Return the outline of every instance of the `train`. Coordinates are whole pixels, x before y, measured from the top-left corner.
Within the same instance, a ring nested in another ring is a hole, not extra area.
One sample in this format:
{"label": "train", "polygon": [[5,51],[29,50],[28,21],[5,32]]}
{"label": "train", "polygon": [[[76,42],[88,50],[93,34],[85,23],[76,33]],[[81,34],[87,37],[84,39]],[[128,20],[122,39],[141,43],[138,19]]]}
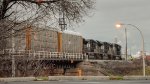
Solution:
{"label": "train", "polygon": [[89,39],[84,39],[83,42],[83,46],[84,44],[83,49],[84,53],[88,56],[88,59],[92,59],[105,60],[122,60],[121,53],[121,46],[119,44],[106,42],[102,42],[97,40]]}
{"label": "train", "polygon": [[43,51],[54,52],[71,53],[79,53],[83,54],[86,58],[94,60],[120,60],[122,59],[121,54],[121,47],[120,45],[115,43],[103,42],[96,40],[83,38],[83,36],[79,33],[67,30],[61,31],[54,29],[39,28],[34,26],[30,26],[18,32],[15,32],[15,36],[13,41],[12,42],[12,37],[6,39],[2,41],[0,41],[1,42],[0,45],[5,45],[5,48],[4,46],[0,46],[0,49],[12,49],[12,46],[15,45],[14,48],[16,50],[26,50]]}

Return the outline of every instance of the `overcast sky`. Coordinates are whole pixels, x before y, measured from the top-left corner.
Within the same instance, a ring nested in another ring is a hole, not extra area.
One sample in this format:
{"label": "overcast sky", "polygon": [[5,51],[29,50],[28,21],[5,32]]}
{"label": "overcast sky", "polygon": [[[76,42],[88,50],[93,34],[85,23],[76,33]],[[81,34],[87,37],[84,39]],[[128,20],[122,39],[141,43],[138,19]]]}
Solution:
{"label": "overcast sky", "polygon": [[[113,42],[114,42],[114,39],[117,38],[119,43],[123,46],[123,50],[124,52],[125,39],[124,34],[124,29],[119,29],[118,31],[115,27],[116,22],[117,23],[132,24],[136,26],[143,32],[145,41],[145,50],[149,52],[150,52],[150,36],[149,32],[150,22],[150,0],[96,0],[96,7],[92,14],[91,13],[92,17],[85,17],[85,22],[79,25],[81,26],[78,27],[74,29],[79,32],[83,35],[83,37],[90,39],[94,39],[102,41]],[[141,49],[141,39],[140,34],[138,30],[130,26],[126,26],[127,30],[128,40],[128,48],[129,52],[131,49],[132,54],[134,54]]]}

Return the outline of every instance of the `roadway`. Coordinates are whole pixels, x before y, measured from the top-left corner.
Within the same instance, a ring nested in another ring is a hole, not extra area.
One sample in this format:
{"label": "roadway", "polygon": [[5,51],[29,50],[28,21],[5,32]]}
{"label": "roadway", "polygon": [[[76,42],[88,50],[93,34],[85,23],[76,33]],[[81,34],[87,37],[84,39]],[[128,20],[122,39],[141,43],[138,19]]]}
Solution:
{"label": "roadway", "polygon": [[21,82],[0,82],[0,84],[150,84],[150,80],[110,80],[96,81],[73,81],[62,80],[58,81],[35,81]]}

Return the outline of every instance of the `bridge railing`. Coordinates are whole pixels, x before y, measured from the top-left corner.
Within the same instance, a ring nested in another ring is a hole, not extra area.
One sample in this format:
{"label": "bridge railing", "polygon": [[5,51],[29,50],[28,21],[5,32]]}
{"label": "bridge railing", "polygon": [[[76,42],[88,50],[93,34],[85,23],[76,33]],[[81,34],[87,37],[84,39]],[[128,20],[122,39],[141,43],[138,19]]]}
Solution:
{"label": "bridge railing", "polygon": [[59,52],[55,52],[41,51],[26,50],[19,50],[12,52],[12,49],[7,49],[0,51],[1,56],[2,55],[5,55],[5,57],[9,57],[13,55],[17,57],[23,57],[21,58],[25,57],[23,58],[27,57],[25,58],[40,59],[44,59],[51,60],[49,59],[58,60],[70,60],[70,59],[74,60],[72,59],[77,60],[83,60],[84,59],[84,55],[81,53],[69,53]]}

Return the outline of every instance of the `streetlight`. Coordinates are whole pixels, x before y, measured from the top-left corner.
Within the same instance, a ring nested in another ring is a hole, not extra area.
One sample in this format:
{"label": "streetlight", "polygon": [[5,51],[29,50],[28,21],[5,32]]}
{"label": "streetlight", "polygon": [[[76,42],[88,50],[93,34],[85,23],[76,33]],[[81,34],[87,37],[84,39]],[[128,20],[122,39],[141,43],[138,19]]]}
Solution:
{"label": "streetlight", "polygon": [[144,37],[142,31],[136,26],[132,24],[124,24],[120,23],[122,24],[116,24],[116,27],[119,28],[120,28],[125,25],[131,26],[139,31],[141,35],[142,39],[142,45],[141,43],[142,47],[142,54],[143,66],[143,76],[145,76],[145,60],[144,47]]}

